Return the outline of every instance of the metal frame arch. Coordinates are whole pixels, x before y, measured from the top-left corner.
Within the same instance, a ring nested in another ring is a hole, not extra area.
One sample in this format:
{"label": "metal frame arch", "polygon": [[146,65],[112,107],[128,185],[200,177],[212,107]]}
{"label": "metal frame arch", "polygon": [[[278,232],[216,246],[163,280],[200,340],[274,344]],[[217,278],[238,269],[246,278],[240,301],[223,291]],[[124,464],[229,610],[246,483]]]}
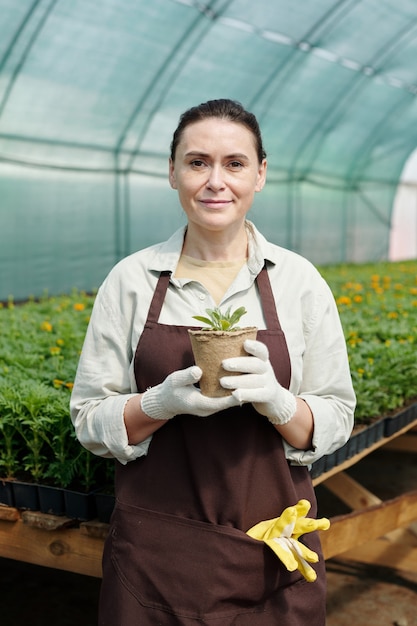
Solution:
{"label": "metal frame arch", "polygon": [[[30,38],[19,59],[7,85],[0,103],[0,118],[2,114],[13,89],[15,83],[28,57],[33,46],[55,6],[59,0],[50,0],[50,4],[46,8],[44,13]],[[44,1],[42,0],[35,0],[22,21],[2,59],[0,65],[0,73],[7,61],[21,36],[33,18],[36,11]]]}
{"label": "metal frame arch", "polygon": [[[115,147],[115,154],[118,155],[121,151],[128,132],[140,114],[146,102],[150,100],[153,95],[157,100],[152,106],[151,110],[144,120],[137,138],[135,149],[131,151],[129,161],[126,167],[126,171],[131,171],[132,165],[136,156],[140,153],[140,147],[147,130],[161,102],[166,98],[166,92],[162,91],[168,85],[172,85],[172,78],[173,72],[169,73],[170,68],[179,66],[182,57],[193,44],[195,39],[201,36],[211,28],[211,25],[216,18],[234,0],[213,0],[210,4],[205,5],[204,10],[199,9],[199,13],[188,29],[182,36],[171,51],[163,63],[146,91],[144,96],[140,99],[126,124],[124,129]],[[216,3],[222,5],[216,10]],[[165,83],[162,82],[165,76]]]}
{"label": "metal frame arch", "polygon": [[[294,46],[290,50],[286,59],[279,66],[272,69],[264,83],[264,84],[250,100],[248,106],[254,108],[258,108],[258,119],[261,124],[271,106],[271,102],[276,100],[279,93],[285,86],[285,82],[288,78],[288,76],[296,67],[304,62],[304,58],[295,55],[300,51],[299,45],[303,42],[307,42],[318,34],[329,28],[331,23],[335,21],[340,22],[340,13],[344,14],[352,9],[353,6],[358,4],[361,0],[338,0],[330,11],[318,18],[314,24],[307,29],[301,40],[294,42]],[[258,103],[268,90],[271,91],[270,96],[266,96],[266,102],[261,111]],[[282,72],[286,74],[275,87],[273,85],[277,80]]]}
{"label": "metal frame arch", "polygon": [[[368,78],[364,73],[360,78],[352,78],[350,90],[345,89],[343,98],[335,97],[332,102],[323,113],[320,120],[312,129],[308,137],[304,142],[295,156],[293,162],[290,166],[290,172],[296,171],[297,167],[297,163],[303,154],[313,142],[314,137],[318,135],[318,140],[314,152],[316,156],[328,132],[319,135],[319,131],[323,128],[327,127],[329,129],[333,128],[347,112],[346,103],[350,100],[351,104],[358,96]],[[406,25],[401,33],[397,33],[391,36],[389,40],[373,56],[369,63],[370,67],[380,66],[389,56],[395,48],[399,47],[402,43],[417,27],[417,15],[415,19],[412,23]],[[310,162],[310,166],[302,173],[307,176],[315,160],[313,157]],[[375,74],[380,72],[376,71]]]}

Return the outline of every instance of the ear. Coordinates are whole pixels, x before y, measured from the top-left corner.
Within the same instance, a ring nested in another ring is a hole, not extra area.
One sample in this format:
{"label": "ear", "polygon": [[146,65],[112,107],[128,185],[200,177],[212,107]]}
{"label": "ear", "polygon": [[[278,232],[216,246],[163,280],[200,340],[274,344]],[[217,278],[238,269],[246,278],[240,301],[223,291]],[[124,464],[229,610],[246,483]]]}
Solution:
{"label": "ear", "polygon": [[267,165],[267,161],[268,160],[264,159],[263,160],[259,167],[258,171],[256,184],[255,189],[256,193],[262,190],[265,184],[266,180]]}
{"label": "ear", "polygon": [[170,157],[169,162],[169,181],[171,188],[176,189],[177,189],[176,177],[175,174],[174,167],[174,163]]}

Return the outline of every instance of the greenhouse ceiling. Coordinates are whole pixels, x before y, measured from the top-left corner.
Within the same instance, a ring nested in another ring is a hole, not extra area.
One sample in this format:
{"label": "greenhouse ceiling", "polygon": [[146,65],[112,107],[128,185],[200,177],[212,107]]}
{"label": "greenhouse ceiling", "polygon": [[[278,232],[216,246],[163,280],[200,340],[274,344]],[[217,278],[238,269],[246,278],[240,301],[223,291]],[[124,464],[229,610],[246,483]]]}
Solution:
{"label": "greenhouse ceiling", "polygon": [[277,176],[332,176],[350,181],[366,178],[392,181],[417,142],[417,3],[413,0],[314,0],[298,2],[291,0],[219,0],[207,3],[183,0],[0,0],[0,157],[4,161],[80,169],[123,170],[166,174],[167,151],[174,124],[184,108],[206,99],[226,96],[238,99],[258,115],[267,141],[270,171]]}
{"label": "greenhouse ceiling", "polygon": [[[417,146],[417,1],[411,0],[215,0],[210,2],[179,0],[0,0],[0,186],[9,180],[6,193],[1,193],[4,216],[16,206],[10,180],[45,176],[45,172],[109,175],[129,182],[129,195],[136,194],[131,182],[136,178],[157,186],[166,177],[169,142],[181,111],[207,99],[227,97],[239,100],[259,117],[268,154],[270,190],[277,189],[275,199],[287,210],[285,235],[274,239],[309,254],[317,244],[303,241],[296,220],[313,232],[316,205],[328,207],[318,221],[321,231],[330,211],[336,212],[345,232],[334,245],[334,251],[344,248],[337,259],[334,254],[320,260],[355,260],[384,255],[395,187],[406,159]],[[367,213],[361,243],[354,234],[361,211]],[[120,232],[115,257],[130,251],[130,243],[120,243]],[[334,196],[319,197],[319,189],[328,190]],[[115,196],[128,197],[124,186]],[[371,243],[366,255],[365,240]]]}

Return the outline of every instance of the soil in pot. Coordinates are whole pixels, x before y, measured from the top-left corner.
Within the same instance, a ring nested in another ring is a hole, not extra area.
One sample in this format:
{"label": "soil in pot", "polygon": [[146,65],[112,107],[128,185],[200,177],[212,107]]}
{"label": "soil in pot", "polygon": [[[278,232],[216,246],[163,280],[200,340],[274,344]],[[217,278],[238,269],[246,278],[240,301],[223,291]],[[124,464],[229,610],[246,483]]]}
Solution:
{"label": "soil in pot", "polygon": [[227,372],[221,365],[223,360],[227,358],[241,356],[248,356],[248,353],[243,349],[243,344],[246,339],[256,339],[257,333],[257,327],[248,327],[233,331],[194,330],[189,328],[189,334],[194,356],[195,362],[203,371],[200,381],[200,387],[202,394],[211,397],[217,397],[226,396],[231,394],[231,390],[224,389],[219,383],[219,379],[224,376],[231,375],[236,375],[236,373]]}

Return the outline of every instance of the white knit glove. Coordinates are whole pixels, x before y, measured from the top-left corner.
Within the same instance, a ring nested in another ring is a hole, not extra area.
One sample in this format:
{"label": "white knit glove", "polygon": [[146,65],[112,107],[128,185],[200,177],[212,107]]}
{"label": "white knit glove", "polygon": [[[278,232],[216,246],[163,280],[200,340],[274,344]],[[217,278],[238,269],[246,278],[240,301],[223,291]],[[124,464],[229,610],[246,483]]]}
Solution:
{"label": "white knit glove", "polygon": [[268,348],[262,342],[248,339],[244,343],[244,348],[251,356],[225,359],[222,364],[223,368],[228,371],[242,373],[237,376],[227,376],[220,379],[221,385],[227,389],[234,389],[232,394],[240,403],[251,402],[256,410],[261,414],[267,417],[272,424],[285,424],[290,421],[296,411],[296,399],[294,395],[280,385],[275,376],[269,357]]}
{"label": "white knit glove", "polygon": [[239,401],[231,395],[222,397],[211,398],[203,395],[194,384],[199,381],[202,375],[202,369],[195,365],[188,368],[171,373],[162,383],[149,389],[141,397],[141,408],[149,417],[159,420],[168,420],[179,414],[188,414],[205,417],[222,410],[238,405]]}

